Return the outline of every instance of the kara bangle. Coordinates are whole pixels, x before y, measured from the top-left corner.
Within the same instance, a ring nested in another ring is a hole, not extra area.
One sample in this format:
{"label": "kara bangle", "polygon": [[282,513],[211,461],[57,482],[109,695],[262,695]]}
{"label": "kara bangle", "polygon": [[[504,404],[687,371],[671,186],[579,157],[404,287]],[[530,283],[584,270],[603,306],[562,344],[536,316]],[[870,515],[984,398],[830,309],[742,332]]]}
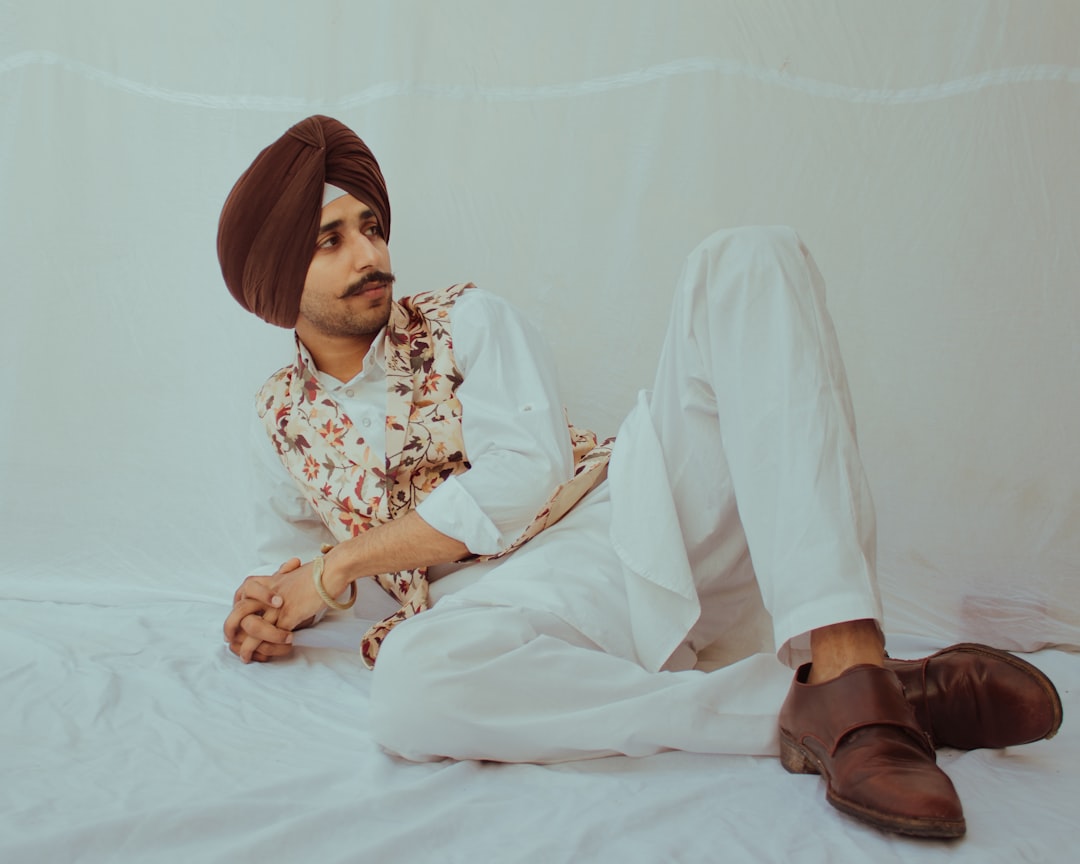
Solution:
{"label": "kara bangle", "polygon": [[355,581],[350,583],[350,596],[347,602],[341,603],[329,594],[323,584],[322,577],[325,561],[324,555],[319,555],[314,559],[312,573],[313,582],[317,592],[325,605],[334,610],[343,611],[350,609],[355,603],[357,596],[357,587]]}

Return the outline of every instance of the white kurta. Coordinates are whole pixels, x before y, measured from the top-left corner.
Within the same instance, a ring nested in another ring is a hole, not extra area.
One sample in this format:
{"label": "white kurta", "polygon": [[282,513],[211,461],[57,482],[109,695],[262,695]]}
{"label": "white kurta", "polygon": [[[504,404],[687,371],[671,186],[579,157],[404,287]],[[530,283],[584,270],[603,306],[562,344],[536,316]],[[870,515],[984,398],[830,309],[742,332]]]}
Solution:
{"label": "white kurta", "polygon": [[[371,723],[376,741],[407,758],[482,758],[509,761],[551,761],[619,753],[642,755],[666,749],[759,754],[776,752],[776,714],[791,678],[788,664],[803,658],[811,629],[842,621],[881,616],[874,575],[874,518],[857,450],[849,396],[819,274],[797,236],[788,229],[742,229],[714,234],[691,254],[673,297],[672,317],[652,394],[643,395],[620,429],[608,480],[559,523],[504,560],[468,568],[434,584],[435,608],[399,625],[383,645],[373,678]],[[690,669],[696,650],[719,636],[733,664],[708,674]],[[471,365],[459,332],[467,306],[454,320],[455,356]],[[439,515],[420,512],[438,528]],[[516,411],[521,394],[507,394]]]}
{"label": "white kurta", "polygon": [[[448,478],[421,503],[417,511],[432,526],[464,543],[475,554],[494,554],[506,548],[521,534],[556,486],[573,474],[573,456],[552,356],[540,334],[506,301],[478,288],[465,292],[450,310],[455,362],[465,381],[455,391],[462,405],[462,431],[471,470]],[[335,542],[270,445],[263,422],[253,416],[254,486],[259,572],[272,571],[282,561],[294,555],[312,557],[322,544]],[[374,452],[385,452],[386,376],[382,334],[374,340],[361,371],[347,383],[317,372],[322,387],[340,406]],[[301,348],[312,369],[316,367],[302,344]],[[437,568],[436,576],[452,568]]]}

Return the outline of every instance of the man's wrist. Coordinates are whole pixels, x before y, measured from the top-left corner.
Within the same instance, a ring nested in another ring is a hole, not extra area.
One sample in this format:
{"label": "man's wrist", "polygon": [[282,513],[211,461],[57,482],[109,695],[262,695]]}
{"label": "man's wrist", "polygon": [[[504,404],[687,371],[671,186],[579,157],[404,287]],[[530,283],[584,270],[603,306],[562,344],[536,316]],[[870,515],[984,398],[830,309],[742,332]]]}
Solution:
{"label": "man's wrist", "polygon": [[325,556],[322,577],[323,586],[329,595],[333,597],[340,597],[348,588],[351,583],[355,581],[355,577],[351,577],[349,563],[340,546],[338,546]]}

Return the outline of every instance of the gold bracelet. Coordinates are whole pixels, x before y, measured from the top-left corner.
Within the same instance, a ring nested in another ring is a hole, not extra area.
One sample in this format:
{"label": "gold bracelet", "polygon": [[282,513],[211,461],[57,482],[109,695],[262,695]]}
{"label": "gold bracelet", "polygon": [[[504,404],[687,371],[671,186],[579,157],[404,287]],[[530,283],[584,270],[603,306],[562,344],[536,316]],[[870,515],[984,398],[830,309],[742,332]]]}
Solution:
{"label": "gold bracelet", "polygon": [[350,609],[355,603],[357,596],[357,587],[355,581],[350,583],[350,599],[345,603],[339,602],[328,593],[322,581],[322,576],[325,563],[324,555],[318,555],[313,562],[312,577],[316,590],[324,604],[333,610],[344,611]]}

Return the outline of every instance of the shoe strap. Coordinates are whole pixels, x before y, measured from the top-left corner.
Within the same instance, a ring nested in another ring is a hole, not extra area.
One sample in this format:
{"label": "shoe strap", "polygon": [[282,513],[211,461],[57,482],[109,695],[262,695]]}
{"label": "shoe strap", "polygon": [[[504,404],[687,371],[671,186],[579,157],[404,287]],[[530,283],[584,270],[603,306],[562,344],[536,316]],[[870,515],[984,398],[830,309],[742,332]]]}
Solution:
{"label": "shoe strap", "polygon": [[828,702],[835,707],[831,710],[823,710],[819,716],[819,728],[830,754],[834,754],[842,741],[854,731],[871,726],[888,726],[904,730],[934,759],[935,751],[928,737],[920,727],[902,686],[896,675],[887,669],[868,665],[860,665],[849,670],[822,686],[828,688]]}

